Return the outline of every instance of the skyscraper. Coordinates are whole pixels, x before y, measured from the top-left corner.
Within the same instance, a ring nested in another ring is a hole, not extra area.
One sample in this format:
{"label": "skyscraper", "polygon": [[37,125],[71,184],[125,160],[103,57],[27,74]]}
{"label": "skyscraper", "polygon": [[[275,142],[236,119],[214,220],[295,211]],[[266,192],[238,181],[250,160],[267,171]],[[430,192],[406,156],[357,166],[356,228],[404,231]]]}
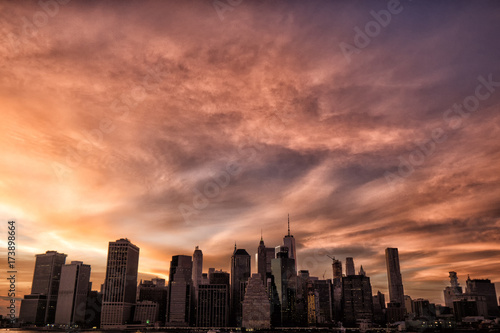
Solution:
{"label": "skyscraper", "polygon": [[65,262],[67,255],[53,251],[46,251],[46,254],[37,254],[36,258],[31,294],[25,296],[21,304],[20,321],[42,324],[53,324],[55,319],[56,310],[61,276],[61,270]]}
{"label": "skyscraper", "polygon": [[281,252],[277,253],[276,258],[271,261],[272,274],[274,278],[273,280],[277,291],[281,312],[281,325],[286,326],[292,326],[296,324],[295,308],[297,291],[297,273],[295,269],[295,260],[288,257],[289,253],[285,249]]}
{"label": "skyscraper", "polygon": [[288,248],[288,256],[290,259],[294,259],[295,263],[295,270],[297,273],[297,261],[296,248],[295,239],[292,234],[291,236],[290,229],[290,223],[289,214],[288,217],[288,234],[284,237],[283,241],[283,245]]}
{"label": "skyscraper", "polygon": [[101,313],[101,328],[119,328],[132,320],[132,309],[136,300],[137,282],[139,255],[139,248],[128,240],[123,238],[113,242],[109,242],[106,271],[106,276],[104,286],[103,299]]}
{"label": "skyscraper", "polygon": [[195,302],[197,302],[198,292],[198,287],[202,282],[203,259],[203,254],[201,250],[200,250],[198,246],[197,245],[193,254],[193,261],[192,278],[194,289],[194,294]]}
{"label": "skyscraper", "polygon": [[343,313],[344,319],[343,323],[348,327],[352,327],[363,322],[373,322],[373,305],[372,290],[370,280],[370,278],[365,275],[351,275],[345,277],[342,279],[343,289]]}
{"label": "skyscraper", "polygon": [[355,270],[354,262],[352,257],[347,257],[346,260],[346,276],[351,276],[356,275]]}
{"label": "skyscraper", "polygon": [[250,275],[251,269],[250,262],[251,258],[245,249],[237,249],[235,244],[234,252],[231,258],[231,315],[232,325],[241,326],[242,320],[242,304],[246,287],[246,283]]}
{"label": "skyscraper", "polygon": [[262,236],[257,250],[256,257],[256,264],[258,273],[262,280],[264,285],[267,289],[267,279],[270,278],[271,272],[271,261],[275,256],[275,248],[267,248],[264,243]]}
{"label": "skyscraper", "polygon": [[389,293],[390,303],[398,303],[400,308],[404,308],[405,306],[404,292],[401,273],[400,270],[399,256],[397,248],[387,248],[385,253],[386,255],[386,261],[388,281]]}
{"label": "skyscraper", "polygon": [[141,281],[138,288],[138,297],[137,301],[140,302],[150,301],[158,304],[158,317],[152,322],[159,321],[164,323],[166,314],[168,289],[165,285],[165,279],[153,278],[155,279],[149,280]]}
{"label": "skyscraper", "polygon": [[62,266],[57,305],[55,319],[55,323],[66,325],[75,323],[81,325],[85,323],[85,313],[88,293],[90,288],[90,277],[91,267],[80,261],[72,261],[71,264]]}
{"label": "skyscraper", "polygon": [[194,301],[192,277],[192,265],[193,265],[191,256],[178,255],[172,257],[172,261],[170,262],[169,281],[169,291],[167,315],[167,321],[169,326],[189,326],[193,321],[192,314],[194,310]]}
{"label": "skyscraper", "polygon": [[472,279],[471,280],[469,276],[466,282],[466,289],[467,295],[474,296],[484,296],[486,302],[488,315],[491,316],[499,316],[500,314],[497,301],[495,285],[488,279]]}
{"label": "skyscraper", "polygon": [[229,323],[229,310],[230,278],[229,273],[210,268],[208,279],[210,284],[204,284],[199,286],[199,292],[197,308],[196,325],[200,327],[226,327]]}

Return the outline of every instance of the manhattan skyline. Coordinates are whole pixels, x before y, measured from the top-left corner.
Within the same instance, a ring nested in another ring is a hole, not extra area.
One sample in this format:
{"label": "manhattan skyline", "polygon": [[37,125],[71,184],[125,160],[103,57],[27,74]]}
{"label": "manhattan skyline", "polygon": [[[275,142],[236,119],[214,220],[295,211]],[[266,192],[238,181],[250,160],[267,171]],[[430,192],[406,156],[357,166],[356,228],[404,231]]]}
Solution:
{"label": "manhattan skyline", "polygon": [[[51,8],[35,2],[2,2],[0,26],[0,104],[2,108],[0,127],[0,218],[17,221],[17,299],[30,292],[35,255],[51,249],[68,255],[67,261],[79,260],[92,266],[91,279],[95,291],[104,280],[108,241],[127,237],[141,249],[138,279],[168,278],[170,261],[173,255],[191,255],[197,245],[203,252],[204,272],[210,267],[229,271],[234,242],[252,256],[251,273],[258,272],[254,259],[262,232],[266,247],[276,247],[287,233],[287,213],[295,241],[299,269],[308,269],[313,276],[332,278],[331,259],[354,258],[356,273],[362,265],[371,280],[373,291],[388,294],[384,248],[398,248],[405,294],[444,304],[443,290],[449,283],[449,271],[456,271],[462,286],[470,273],[471,278],[491,278],[500,292],[500,150],[498,136],[500,132],[500,46],[494,43],[500,28],[500,4],[492,2],[445,1],[437,3],[403,1],[391,8],[388,1],[360,2],[243,1],[223,12],[210,1],[178,2],[50,2]],[[6,297],[3,293],[1,314],[5,314]],[[378,25],[379,32],[365,31]],[[7,280],[0,284],[7,291]]]}

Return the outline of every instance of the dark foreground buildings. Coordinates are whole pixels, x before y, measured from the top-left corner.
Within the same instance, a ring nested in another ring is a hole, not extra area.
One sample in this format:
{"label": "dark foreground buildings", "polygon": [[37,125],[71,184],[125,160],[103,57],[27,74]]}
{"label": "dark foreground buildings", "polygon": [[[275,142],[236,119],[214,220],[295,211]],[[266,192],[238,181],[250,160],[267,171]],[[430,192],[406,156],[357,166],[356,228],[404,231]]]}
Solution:
{"label": "dark foreground buildings", "polygon": [[345,273],[341,261],[332,257],[332,279],[319,278],[310,275],[308,270],[296,271],[297,254],[289,250],[295,248],[295,240],[288,230],[281,245],[271,248],[265,247],[262,236],[257,249],[256,270],[260,273],[251,275],[250,256],[246,250],[235,248],[231,257],[231,274],[212,268],[203,274],[203,252],[197,247],[193,255],[176,255],[171,258],[168,282],[159,278],[142,280],[137,287],[139,248],[126,238],[109,243],[105,280],[100,292],[92,290],[90,280],[90,266],[78,260],[65,265],[66,255],[52,251],[37,255],[31,293],[22,300],[20,317],[21,323],[42,326],[53,324],[64,328],[75,326],[86,328],[119,329],[133,328],[137,325],[161,327],[244,327],[248,329],[266,329],[274,327],[343,327],[366,329],[406,323],[408,329],[424,330],[445,328],[450,329],[470,322],[497,318],[499,314],[495,285],[486,279],[467,279],[465,291],[460,286],[456,272],[450,272],[450,285],[444,289],[445,307],[420,298],[413,299],[404,293],[398,249],[389,247],[385,252],[389,295],[386,305],[386,296],[379,291],[374,295],[369,277],[361,265],[356,275],[353,258],[346,258]]}

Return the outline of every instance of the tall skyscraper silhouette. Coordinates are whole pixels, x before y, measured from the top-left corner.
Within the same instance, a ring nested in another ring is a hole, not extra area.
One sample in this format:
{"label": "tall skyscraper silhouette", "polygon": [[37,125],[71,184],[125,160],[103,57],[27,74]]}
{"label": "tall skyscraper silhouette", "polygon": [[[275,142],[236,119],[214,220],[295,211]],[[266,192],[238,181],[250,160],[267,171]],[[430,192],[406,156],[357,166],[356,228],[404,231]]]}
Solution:
{"label": "tall skyscraper silhouette", "polygon": [[292,326],[296,324],[295,309],[297,290],[297,273],[295,269],[295,259],[289,257],[289,253],[286,248],[282,251],[277,253],[276,258],[271,261],[272,274],[280,305],[281,313],[281,325],[286,326]]}
{"label": "tall skyscraper silhouette", "polygon": [[351,257],[347,257],[346,260],[346,276],[351,276],[356,275],[355,271],[355,267],[353,258]]}
{"label": "tall skyscraper silhouette", "polygon": [[402,276],[400,270],[399,256],[397,248],[387,248],[385,253],[386,255],[386,261],[388,281],[389,293],[390,303],[398,303],[400,308],[405,308],[404,289],[403,290]]}
{"label": "tall skyscraper silhouette", "polygon": [[46,251],[46,254],[37,254],[36,259],[32,285],[31,294],[25,296],[21,304],[20,317],[20,321],[42,324],[53,324],[55,319],[61,274],[62,267],[65,263],[67,255],[56,251]]}
{"label": "tall skyscraper silhouette", "polygon": [[261,234],[261,239],[257,250],[256,257],[256,264],[258,273],[262,280],[265,287],[267,288],[267,280],[271,275],[271,261],[275,256],[275,248],[267,248],[264,243],[263,239]]}
{"label": "tall skyscraper silhouette", "polygon": [[194,292],[195,304],[197,304],[198,296],[198,287],[202,282],[203,259],[203,254],[201,250],[200,250],[198,246],[197,245],[193,254],[193,260],[192,279],[194,288]]}
{"label": "tall skyscraper silhouette", "polygon": [[242,304],[245,292],[247,280],[249,279],[251,270],[251,258],[245,249],[237,249],[235,244],[234,252],[231,258],[231,315],[232,325],[241,326],[242,320]]}
{"label": "tall skyscraper silhouette", "polygon": [[295,270],[297,273],[297,263],[296,246],[295,239],[292,234],[291,236],[290,229],[290,223],[289,214],[288,217],[288,233],[283,239],[283,245],[288,248],[288,256],[290,259],[294,259],[295,263]]}
{"label": "tall skyscraper silhouette", "polygon": [[172,257],[169,274],[169,284],[167,320],[169,326],[188,326],[194,322],[192,315],[194,311],[194,289],[192,279],[193,262],[191,256],[178,255]]}
{"label": "tall skyscraper silhouette", "polygon": [[109,242],[106,270],[106,275],[104,284],[102,308],[101,311],[101,328],[106,329],[115,328],[119,328],[132,321],[132,310],[136,300],[137,282],[139,255],[139,248],[128,240],[123,238],[113,242]]}
{"label": "tall skyscraper silhouette", "polygon": [[90,287],[90,279],[91,267],[80,261],[72,261],[71,264],[63,265],[61,271],[61,278],[59,288],[58,299],[55,319],[55,323],[66,325],[76,323],[81,325],[84,324],[87,298]]}

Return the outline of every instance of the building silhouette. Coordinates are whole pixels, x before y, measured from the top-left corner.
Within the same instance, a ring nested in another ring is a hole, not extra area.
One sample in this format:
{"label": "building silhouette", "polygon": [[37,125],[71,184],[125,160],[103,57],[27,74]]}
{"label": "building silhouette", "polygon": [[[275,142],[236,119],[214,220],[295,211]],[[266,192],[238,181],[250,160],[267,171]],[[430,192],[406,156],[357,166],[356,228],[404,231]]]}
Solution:
{"label": "building silhouette", "polygon": [[385,295],[379,291],[376,293],[378,294],[373,296],[373,304],[374,318],[374,322],[380,325],[384,325],[386,320],[385,319],[385,312],[386,306],[385,299]]}
{"label": "building silhouette", "polygon": [[136,304],[134,314],[134,320],[133,318],[134,323],[140,323],[144,325],[152,324],[156,322],[159,314],[159,304],[155,302],[151,301],[138,301]]}
{"label": "building silhouette", "polygon": [[193,261],[192,278],[194,289],[194,293],[195,303],[197,300],[198,285],[202,284],[203,264],[203,254],[201,250],[200,250],[198,246],[197,245],[193,254]]}
{"label": "building silhouette", "polygon": [[288,217],[288,231],[287,235],[284,236],[283,240],[283,244],[287,249],[288,247],[288,256],[290,259],[294,259],[295,265],[295,272],[297,272],[297,261],[296,246],[295,239],[292,234],[291,236],[290,229],[290,223],[289,214]]}
{"label": "building silhouette", "polygon": [[230,295],[231,299],[231,325],[236,326],[241,326],[242,322],[242,304],[246,288],[246,283],[250,276],[251,268],[251,264],[250,262],[251,258],[245,249],[237,249],[235,244],[234,252],[231,258],[231,291]]}
{"label": "building silhouette", "polygon": [[229,325],[230,277],[229,273],[210,268],[208,276],[209,284],[203,284],[199,286],[199,294],[197,308],[196,325],[199,327],[226,327]]}
{"label": "building silhouette", "polygon": [[22,322],[38,324],[53,324],[55,319],[61,274],[61,270],[65,262],[67,255],[56,251],[46,251],[46,254],[36,254],[36,258],[31,291],[31,294],[25,296],[21,303],[21,307],[19,317]]}
{"label": "building silhouette", "polygon": [[316,324],[322,325],[326,325],[332,323],[333,319],[333,293],[332,280],[328,279],[326,280],[312,280],[312,289],[314,293],[315,300],[315,304]]}
{"label": "building silhouette", "polygon": [[104,285],[101,314],[101,328],[107,329],[120,328],[129,323],[133,320],[133,307],[136,301],[137,282],[139,255],[139,248],[128,240],[123,238],[113,242],[109,242],[106,270],[106,275]]}
{"label": "building silhouette", "polygon": [[167,321],[167,326],[188,326],[194,322],[194,319],[192,315],[194,311],[194,289],[192,279],[193,262],[191,256],[181,255],[172,256],[172,261],[170,262],[168,298]]}
{"label": "building silhouette", "polygon": [[269,329],[271,324],[271,310],[269,298],[265,288],[261,282],[261,278],[259,274],[253,274],[248,282],[242,306],[242,326],[248,329]]}
{"label": "building silhouette", "polygon": [[90,279],[91,267],[80,261],[72,261],[71,264],[63,265],[61,271],[61,278],[59,288],[57,305],[55,319],[55,323],[64,325],[75,324],[84,325],[85,323],[86,306],[88,294],[90,290]]}
{"label": "building silhouette", "polygon": [[292,326],[296,324],[296,310],[295,310],[297,290],[297,274],[295,268],[295,259],[289,257],[289,253],[286,247],[284,248],[280,247],[281,251],[276,254],[276,258],[272,259],[271,264],[274,286],[278,296],[280,311],[280,320],[282,326]]}
{"label": "building silhouette", "polygon": [[388,307],[387,311],[391,313],[391,318],[394,320],[403,320],[405,311],[393,310],[398,308],[405,309],[405,301],[403,285],[402,280],[402,276],[400,270],[400,266],[398,250],[397,248],[387,248],[385,252],[386,260],[389,294],[390,303],[393,303]]}
{"label": "building silhouette", "polygon": [[275,249],[266,247],[263,240],[262,236],[261,234],[261,239],[257,250],[256,257],[256,264],[258,273],[260,276],[267,291],[269,287],[270,281],[268,281],[271,277],[271,260],[275,258]]}
{"label": "building silhouette", "polygon": [[166,318],[167,306],[168,292],[168,288],[165,284],[165,279],[153,278],[155,279],[141,281],[138,287],[138,294],[137,301],[142,302],[149,301],[158,304],[158,316],[151,321],[156,322],[165,323]]}
{"label": "building silhouette", "polygon": [[370,279],[365,273],[361,275],[351,275],[347,276],[342,279],[343,293],[343,324],[348,327],[354,327],[364,323],[369,323],[373,322],[373,306],[372,289]]}
{"label": "building silhouette", "polygon": [[472,279],[471,280],[469,276],[466,282],[466,292],[468,296],[482,296],[486,302],[487,308],[487,315],[494,317],[500,316],[500,312],[498,306],[495,285],[488,279]]}

